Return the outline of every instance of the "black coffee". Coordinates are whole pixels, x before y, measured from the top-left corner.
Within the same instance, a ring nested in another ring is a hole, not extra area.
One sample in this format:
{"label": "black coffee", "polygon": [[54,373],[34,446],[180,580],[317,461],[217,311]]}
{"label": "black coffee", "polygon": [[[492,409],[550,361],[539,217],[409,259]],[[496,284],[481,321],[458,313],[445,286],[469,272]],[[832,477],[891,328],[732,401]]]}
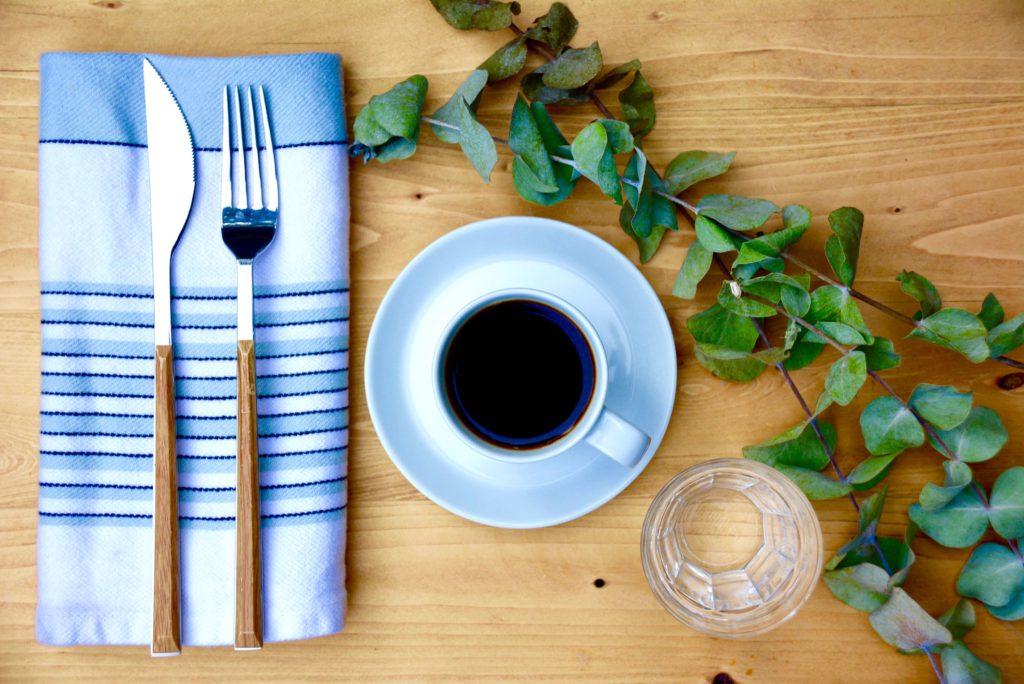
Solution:
{"label": "black coffee", "polygon": [[592,352],[583,333],[571,319],[548,305],[525,299],[503,301],[487,306],[470,316],[453,335],[446,353],[443,372],[448,401],[459,420],[471,431],[486,441],[511,449],[532,449],[551,443],[571,430],[587,408],[595,386],[595,366]]}

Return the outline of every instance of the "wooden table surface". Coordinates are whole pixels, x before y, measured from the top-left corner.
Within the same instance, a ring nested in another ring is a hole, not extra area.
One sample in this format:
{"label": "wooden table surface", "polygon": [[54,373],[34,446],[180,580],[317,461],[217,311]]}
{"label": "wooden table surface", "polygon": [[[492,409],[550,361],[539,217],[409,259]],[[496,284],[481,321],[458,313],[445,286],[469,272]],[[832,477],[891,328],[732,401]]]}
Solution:
{"label": "wooden table surface", "polygon": [[[105,50],[217,55],[325,50],[344,54],[349,121],[372,94],[417,71],[431,79],[431,106],[441,104],[466,74],[510,36],[451,30],[425,1],[226,2],[0,0],[0,373],[0,680],[7,681],[301,681],[520,680],[525,681],[706,682],[722,671],[745,682],[902,682],[934,680],[925,658],[900,656],[874,636],[864,615],[836,601],[822,585],[797,617],[769,635],[746,641],[715,640],[690,632],[661,609],[643,581],[639,557],[640,522],[654,494],[678,470],[712,457],[727,456],[798,421],[801,411],[775,372],[744,386],[716,381],[695,362],[683,322],[710,303],[715,288],[705,286],[694,303],[668,295],[692,233],[682,229],[643,270],[670,314],[682,366],[674,416],[661,450],[646,471],[617,499],[581,520],[546,530],[494,530],[455,517],[426,500],[394,468],[373,431],[360,383],[364,344],[376,309],[392,280],[420,249],[466,222],[509,214],[546,215],[585,227],[635,259],[634,248],[617,226],[615,209],[590,185],[563,205],[545,210],[520,201],[512,189],[507,151],[487,188],[456,149],[425,135],[421,149],[410,162],[352,167],[353,372],[348,625],[340,636],[267,647],[261,654],[236,654],[226,649],[191,649],[180,659],[151,660],[144,648],[45,648],[34,643],[39,351],[37,168],[38,56],[46,50]],[[824,216],[835,207],[854,204],[867,215],[858,283],[865,291],[905,312],[913,310],[893,279],[902,267],[924,272],[936,282],[949,304],[976,307],[989,290],[997,290],[1010,313],[1024,309],[1024,5],[1019,1],[804,0],[572,1],[581,23],[577,45],[599,38],[608,63],[639,57],[657,94],[658,124],[646,147],[659,168],[679,151],[696,148],[739,152],[731,174],[703,188],[808,204],[818,218],[797,253],[823,266]],[[905,364],[886,376],[903,393],[922,380],[958,384],[1001,412],[1012,438],[1000,457],[977,470],[983,483],[1011,462],[1024,463],[1024,389],[1002,390],[996,383],[1011,370],[994,363],[976,365],[922,342],[905,341]],[[921,539],[907,588],[929,611],[940,612],[954,601],[953,580],[967,555]],[[1002,666],[1007,681],[1024,681],[1023,625],[998,622],[980,608],[978,627],[968,641],[981,656]],[[937,455],[923,448],[900,459],[882,532],[900,534],[908,507],[925,480],[942,478]],[[849,466],[864,454],[856,418],[878,389],[868,386],[852,407],[830,411],[840,433],[840,461]],[[856,528],[849,501],[817,503],[829,554]],[[514,89],[508,85],[486,95],[480,114],[495,133],[506,126]],[[815,397],[831,356],[796,374],[800,389]],[[867,312],[875,331],[897,339],[907,332],[901,324]],[[560,118],[573,134],[596,114],[582,106]],[[545,2],[525,0],[525,19],[544,13]]]}

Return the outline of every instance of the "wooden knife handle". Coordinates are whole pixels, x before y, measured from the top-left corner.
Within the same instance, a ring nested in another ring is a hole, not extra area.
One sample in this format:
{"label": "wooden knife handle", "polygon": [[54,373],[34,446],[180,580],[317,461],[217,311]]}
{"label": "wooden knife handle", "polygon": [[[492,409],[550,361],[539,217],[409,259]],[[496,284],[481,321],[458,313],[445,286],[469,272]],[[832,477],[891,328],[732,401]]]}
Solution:
{"label": "wooden knife handle", "polygon": [[260,504],[258,456],[258,420],[256,394],[256,368],[253,340],[239,340],[237,348],[237,386],[238,408],[237,432],[236,589],[235,650],[255,650],[263,647],[262,586],[260,528]]}
{"label": "wooden knife handle", "polygon": [[154,503],[154,579],[152,636],[151,655],[156,656],[178,655],[181,651],[180,595],[179,572],[179,532],[176,454],[175,405],[173,350],[171,345],[157,345],[155,352],[155,400]]}

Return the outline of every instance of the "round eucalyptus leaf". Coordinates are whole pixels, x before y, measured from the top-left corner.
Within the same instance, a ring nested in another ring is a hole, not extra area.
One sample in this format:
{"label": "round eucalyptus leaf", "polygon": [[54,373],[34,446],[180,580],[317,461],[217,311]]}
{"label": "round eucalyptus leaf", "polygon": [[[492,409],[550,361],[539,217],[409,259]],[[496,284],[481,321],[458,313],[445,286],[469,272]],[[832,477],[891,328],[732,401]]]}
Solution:
{"label": "round eucalyptus leaf", "polygon": [[936,510],[944,507],[957,496],[965,487],[969,485],[973,477],[970,467],[964,462],[946,460],[943,464],[946,475],[944,483],[941,487],[932,483],[927,483],[920,494],[919,503],[926,510]]}
{"label": "round eucalyptus leaf", "polygon": [[1024,467],[1017,466],[1004,471],[998,478],[992,488],[989,505],[989,517],[994,530],[1005,539],[1019,539],[1024,538]]}
{"label": "round eucalyptus leaf", "polygon": [[889,575],[878,566],[868,563],[862,563],[855,566],[830,570],[824,573],[823,580],[835,597],[854,608],[867,612],[871,612],[883,605],[889,599],[888,590]]}
{"label": "round eucalyptus leaf", "polygon": [[909,510],[910,519],[918,525],[923,532],[942,545],[953,548],[963,548],[973,545],[983,536],[988,526],[988,518],[984,503],[973,488],[967,487],[945,507],[934,511],[925,510],[919,503],[913,504]]}
{"label": "round eucalyptus leaf", "polygon": [[1004,606],[996,607],[986,604],[986,607],[990,614],[1001,620],[1008,621],[1015,621],[1024,619],[1024,587],[1018,589],[1008,602]]}
{"label": "round eucalyptus leaf", "polygon": [[941,661],[943,674],[946,684],[1001,684],[1002,676],[998,668],[976,656],[962,641],[956,640],[941,649]]}
{"label": "round eucalyptus leaf", "polygon": [[869,452],[874,455],[886,455],[923,444],[925,438],[924,431],[911,412],[897,400],[890,396],[880,396],[869,403],[860,416],[860,423],[863,436]]}
{"label": "round eucalyptus leaf", "polygon": [[777,464],[776,468],[796,483],[808,498],[812,500],[819,500],[832,499],[847,495],[851,490],[851,485],[836,480],[816,471],[800,467]]}
{"label": "round eucalyptus leaf", "polygon": [[887,602],[871,613],[869,619],[872,626],[882,639],[891,645],[903,651],[911,651],[922,648],[928,648],[950,643],[952,638],[950,631],[931,616],[901,588],[894,588],[891,596]]}
{"label": "round eucalyptus leaf", "polygon": [[967,597],[976,598],[993,607],[1001,607],[1009,603],[1016,593],[1024,589],[1024,562],[1006,546],[988,541],[975,549],[959,574],[956,585],[958,593]]}
{"label": "round eucalyptus leaf", "polygon": [[953,387],[923,383],[914,388],[908,403],[928,422],[941,430],[950,430],[963,422],[969,414],[972,404],[972,392],[959,392]]}
{"label": "round eucalyptus leaf", "polygon": [[[987,407],[974,407],[964,421],[950,430],[937,430],[938,435],[946,446],[953,452],[953,456],[968,463],[981,462],[991,459],[1002,449],[1008,438],[1008,433],[997,413]],[[930,435],[932,446],[943,455],[949,457]]]}

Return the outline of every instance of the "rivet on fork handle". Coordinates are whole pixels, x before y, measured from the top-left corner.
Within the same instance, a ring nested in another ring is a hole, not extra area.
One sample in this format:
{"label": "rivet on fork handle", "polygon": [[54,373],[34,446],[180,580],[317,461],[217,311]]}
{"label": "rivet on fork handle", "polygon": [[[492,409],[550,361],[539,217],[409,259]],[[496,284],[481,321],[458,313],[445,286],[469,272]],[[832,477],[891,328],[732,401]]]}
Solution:
{"label": "rivet on fork handle", "polygon": [[178,516],[174,406],[175,396],[174,389],[173,348],[169,345],[157,345],[155,353],[155,398],[154,507],[154,584],[151,652],[153,656],[168,656],[181,654],[181,641]]}
{"label": "rivet on fork handle", "polygon": [[256,372],[254,340],[237,341],[237,384],[238,406],[237,435],[238,443],[236,533],[236,595],[235,650],[259,650],[263,646],[261,556],[259,502],[256,390]]}

